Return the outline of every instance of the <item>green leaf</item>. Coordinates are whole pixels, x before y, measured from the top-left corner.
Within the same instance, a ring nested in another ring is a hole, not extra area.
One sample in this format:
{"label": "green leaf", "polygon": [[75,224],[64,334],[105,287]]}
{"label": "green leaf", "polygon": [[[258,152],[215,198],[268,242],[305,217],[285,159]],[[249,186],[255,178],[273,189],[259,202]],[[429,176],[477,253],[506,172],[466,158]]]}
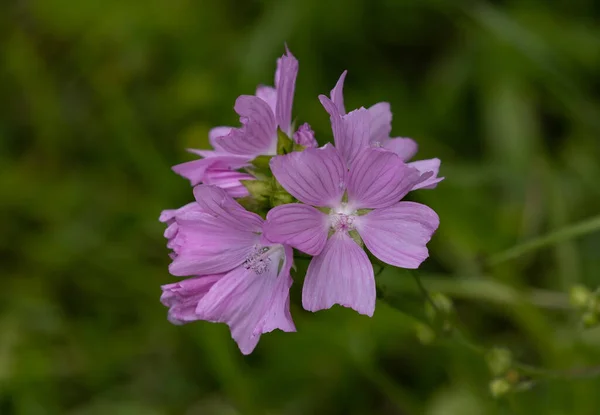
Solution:
{"label": "green leaf", "polygon": [[277,134],[277,155],[284,155],[289,153],[293,151],[294,147],[294,143],[292,139],[279,128],[278,127]]}

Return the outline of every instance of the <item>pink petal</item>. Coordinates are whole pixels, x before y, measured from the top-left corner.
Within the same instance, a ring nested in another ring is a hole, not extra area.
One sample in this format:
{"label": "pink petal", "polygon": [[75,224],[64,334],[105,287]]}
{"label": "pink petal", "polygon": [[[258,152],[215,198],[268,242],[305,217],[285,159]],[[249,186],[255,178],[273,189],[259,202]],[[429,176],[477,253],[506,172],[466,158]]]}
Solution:
{"label": "pink petal", "polygon": [[406,165],[395,153],[378,149],[366,149],[358,156],[349,173],[348,186],[348,202],[353,209],[368,208],[381,208],[389,206],[397,202],[412,189],[413,185],[421,179],[419,171]]}
{"label": "pink petal", "polygon": [[[289,315],[289,288],[292,282],[289,273],[289,266],[287,262],[292,258],[285,258],[284,249],[280,248],[270,255],[270,265],[265,273],[256,273],[251,268],[239,267],[233,270],[221,278],[201,300],[195,310],[199,318],[214,322],[222,322],[228,324],[232,334],[242,353],[247,354],[251,353],[257,344],[261,334],[277,328],[287,331],[296,331]],[[284,268],[288,272],[277,275],[278,265],[284,260]]]}
{"label": "pink petal", "polygon": [[330,91],[331,100],[336,107],[340,115],[346,114],[344,104],[343,89],[345,78],[347,74],[347,69],[341,75],[334,88]]}
{"label": "pink petal", "polygon": [[195,311],[198,303],[215,283],[221,278],[222,274],[191,278],[175,283],[161,286],[163,293],[160,300],[165,306],[169,307],[168,320],[174,324],[184,324],[199,319]]}
{"label": "pink petal", "polygon": [[352,164],[360,152],[369,147],[370,129],[370,116],[369,111],[362,107],[347,114],[342,117],[344,133],[341,140],[336,141],[335,144],[345,160],[348,166],[352,166]]}
{"label": "pink petal", "polygon": [[423,189],[432,189],[436,187],[438,183],[445,179],[442,177],[438,177],[441,161],[437,158],[432,159],[421,160],[409,163],[408,165],[419,170],[423,174],[430,172],[432,173],[428,179],[421,182],[415,185],[412,190]]}
{"label": "pink petal", "polygon": [[296,79],[298,71],[298,61],[286,47],[286,54],[281,57],[278,61],[278,76],[276,80],[277,99],[275,112],[277,123],[284,133],[291,135],[291,120],[293,101]]}
{"label": "pink petal", "polygon": [[383,147],[395,153],[405,162],[412,158],[417,152],[418,148],[417,143],[413,140],[409,138],[392,138],[388,139],[383,142]]}
{"label": "pink petal", "polygon": [[274,115],[267,103],[261,99],[255,96],[241,95],[236,101],[234,109],[240,116],[240,120],[244,126],[237,129],[232,129],[228,135],[216,139],[214,142],[224,150],[232,154],[239,155],[246,155],[255,156],[272,152],[276,145],[276,125]]}
{"label": "pink petal", "polygon": [[338,205],[345,190],[346,170],[344,163],[336,149],[329,144],[320,148],[309,148],[301,152],[293,152],[286,155],[273,157],[270,162],[271,171],[279,183],[292,195],[302,202],[310,205],[334,207]]}
{"label": "pink petal", "polygon": [[277,93],[276,89],[272,87],[260,85],[257,88],[255,95],[267,103],[271,109],[274,115],[276,113]]}
{"label": "pink petal", "polygon": [[219,127],[215,127],[210,130],[208,135],[210,144],[217,150],[221,150],[220,146],[216,143],[217,138],[225,136],[227,136],[231,131],[235,127],[223,126],[217,126]]}
{"label": "pink petal", "polygon": [[248,211],[238,203],[222,189],[215,186],[203,185],[199,185],[194,188],[193,193],[198,203],[202,210],[210,215],[218,226],[224,228],[229,228],[234,230],[258,233],[262,233],[263,219],[258,215]]}
{"label": "pink petal", "polygon": [[372,266],[364,250],[355,243],[346,232],[337,232],[330,237],[321,254],[313,258],[308,268],[303,290],[303,306],[306,310],[315,311],[329,308],[336,304],[351,308],[362,314],[372,316],[374,311],[376,295],[375,282]]}
{"label": "pink petal", "polygon": [[[221,154],[206,158],[192,161],[179,164],[172,167],[172,170],[176,173],[188,179],[193,186],[203,182],[205,179],[206,172],[211,169],[238,169],[248,165],[248,157]],[[201,153],[199,150],[197,153]]]}
{"label": "pink petal", "polygon": [[248,190],[242,185],[241,180],[255,180],[254,176],[245,173],[241,173],[233,170],[214,170],[210,169],[205,173],[204,180],[204,184],[217,186],[227,191],[230,196],[236,198],[244,197],[249,195]]}
{"label": "pink petal", "polygon": [[342,117],[342,115],[337,107],[329,98],[324,95],[319,95],[319,99],[323,106],[330,116],[330,121],[331,123],[333,136],[335,145],[337,146],[344,141],[344,123]]}
{"label": "pink petal", "polygon": [[359,216],[355,221],[357,230],[368,248],[378,259],[391,265],[404,268],[415,269],[428,257],[428,250],[426,245],[439,225],[439,217],[430,207],[414,202],[400,202],[392,206],[382,209],[376,209],[363,216]]}
{"label": "pink petal", "polygon": [[372,105],[368,110],[370,114],[370,142],[378,142],[382,144],[389,139],[391,130],[392,116],[389,102],[382,102]]}
{"label": "pink petal", "polygon": [[326,243],[329,225],[328,222],[328,216],[321,212],[311,206],[296,203],[278,206],[272,209],[268,213],[264,228],[264,234],[269,241],[290,245],[310,255],[316,255],[320,253]]}

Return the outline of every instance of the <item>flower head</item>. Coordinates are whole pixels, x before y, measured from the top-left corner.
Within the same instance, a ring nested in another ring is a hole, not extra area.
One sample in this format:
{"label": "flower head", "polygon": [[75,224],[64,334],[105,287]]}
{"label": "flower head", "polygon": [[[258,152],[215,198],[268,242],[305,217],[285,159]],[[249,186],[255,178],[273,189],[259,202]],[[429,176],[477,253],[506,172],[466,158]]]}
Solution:
{"label": "flower head", "polygon": [[356,155],[349,170],[340,151],[329,144],[322,148],[312,149],[273,158],[270,163],[273,174],[285,189],[302,203],[284,205],[273,208],[268,212],[265,233],[270,240],[290,245],[314,257],[309,266],[303,289],[303,305],[307,310],[316,311],[339,303],[369,316],[373,314],[375,303],[375,283],[372,265],[363,249],[355,240],[358,235],[371,253],[385,263],[404,268],[417,268],[428,256],[426,245],[439,223],[438,215],[426,205],[400,201],[411,189],[430,176],[402,162],[397,154],[379,149],[365,149]]}
{"label": "flower head", "polygon": [[292,261],[292,251],[290,247],[268,241],[263,236],[263,220],[258,215],[247,211],[229,196],[226,191],[215,186],[199,185],[194,190],[197,202],[175,211],[164,212],[162,219],[170,223],[166,235],[174,254],[169,270],[175,276],[195,276],[179,283],[164,286],[162,302],[170,307],[169,318],[172,322],[181,323],[197,320],[227,323],[243,354],[251,353],[262,334],[278,328],[284,331],[296,331],[289,310],[289,289],[292,283],[290,272]]}

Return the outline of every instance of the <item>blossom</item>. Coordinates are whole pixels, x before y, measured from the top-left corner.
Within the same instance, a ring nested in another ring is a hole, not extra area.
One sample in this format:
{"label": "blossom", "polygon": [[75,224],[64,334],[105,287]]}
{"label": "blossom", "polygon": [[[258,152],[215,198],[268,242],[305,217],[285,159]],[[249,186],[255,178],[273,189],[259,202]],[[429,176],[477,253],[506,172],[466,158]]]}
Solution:
{"label": "blossom", "polygon": [[[347,71],[344,71],[330,94],[330,98],[323,95],[319,96],[320,101],[330,116],[335,144],[348,164],[349,166],[362,150],[369,147],[382,148],[397,154],[403,162],[407,162],[416,154],[418,146],[414,140],[400,137],[390,138],[392,117],[390,104],[386,102],[377,103],[367,109],[362,107],[349,113],[345,111],[343,92],[343,87]],[[418,183],[413,190],[421,188],[432,189],[444,178],[438,176],[441,161],[437,158],[425,160],[415,161],[407,164],[423,173],[431,172],[428,179]]]}
{"label": "blossom", "polygon": [[261,334],[277,329],[290,332],[296,330],[289,309],[289,292],[292,282],[290,271],[293,256],[291,247],[268,241],[262,236],[264,223],[260,216],[246,210],[222,189],[215,186],[199,185],[194,188],[195,202],[176,210],[164,211],[160,218],[168,224],[165,235],[168,239],[168,245],[173,251],[173,261],[169,267],[171,274],[178,276],[194,276],[181,282],[163,286],[162,302],[170,307],[169,320],[178,324],[196,320],[227,323],[232,335],[244,355],[252,352],[259,340]]}
{"label": "blossom", "polygon": [[313,133],[308,124],[301,126],[295,135],[291,119],[296,79],[298,71],[298,61],[286,47],[286,53],[278,59],[275,77],[275,88],[259,84],[255,95],[241,95],[237,99],[233,108],[240,117],[241,127],[237,128],[224,126],[213,128],[209,133],[209,141],[215,150],[188,150],[204,158],[173,166],[173,170],[190,181],[193,186],[200,183],[216,185],[227,190],[232,197],[248,197],[248,190],[242,185],[242,180],[251,180],[255,178],[248,174],[235,171],[250,166],[251,160],[261,155],[275,155],[277,151],[278,129],[294,139],[299,145],[299,139],[304,147],[316,146]]}
{"label": "blossom", "polygon": [[270,164],[274,176],[287,191],[301,202],[277,206],[268,212],[264,235],[270,240],[292,246],[314,257],[309,265],[303,288],[303,307],[313,312],[337,304],[352,308],[362,314],[373,316],[376,294],[373,268],[365,252],[357,241],[362,241],[373,255],[384,262],[397,267],[416,268],[428,257],[427,243],[439,224],[439,218],[432,209],[419,203],[399,201],[412,189],[430,176],[404,163],[396,153],[378,148],[367,148],[355,155],[348,171],[342,152],[329,144],[321,148],[274,157]]}

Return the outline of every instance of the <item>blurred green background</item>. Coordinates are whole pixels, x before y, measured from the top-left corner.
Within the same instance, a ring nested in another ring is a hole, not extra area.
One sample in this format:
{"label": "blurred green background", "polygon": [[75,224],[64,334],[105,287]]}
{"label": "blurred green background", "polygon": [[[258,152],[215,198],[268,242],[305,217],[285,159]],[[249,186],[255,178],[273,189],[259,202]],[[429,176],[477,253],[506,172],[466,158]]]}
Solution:
{"label": "blurred green background", "polygon": [[418,272],[427,288],[450,296],[470,338],[486,346],[508,346],[521,361],[555,370],[600,365],[600,330],[582,330],[578,314],[569,307],[568,290],[575,284],[600,285],[600,233],[589,232],[578,238],[564,238],[493,266],[494,255],[528,240],[597,215],[600,210],[600,8],[594,0],[518,0],[493,2],[426,0],[132,1],[9,0],[0,4],[0,265],[0,415],[322,414],[408,414],[444,415],[497,414],[600,414],[599,379],[545,379],[531,389],[496,401],[489,394],[490,373],[484,359],[457,341],[433,338],[427,327],[423,301],[410,274],[386,269],[378,279],[383,297],[372,320],[340,307],[314,314],[301,310],[299,284],[294,285],[292,310],[299,332],[265,334],[252,356],[242,357],[225,326],[201,322],[179,327],[169,324],[159,298],[161,284],[172,282],[159,212],[191,201],[190,184],[170,171],[170,166],[193,158],[184,148],[207,146],[207,130],[216,125],[236,125],[233,103],[239,94],[252,94],[257,83],[272,84],[275,62],[286,42],[301,63],[293,116],[312,125],[321,143],[330,139],[329,121],[316,96],[330,91],[343,69],[349,70],[346,86],[347,109],[389,100],[394,112],[393,135],[411,136],[421,144],[418,158],[440,157],[445,180],[434,190],[417,192],[411,197],[437,209],[442,224],[431,244],[431,257]]}

